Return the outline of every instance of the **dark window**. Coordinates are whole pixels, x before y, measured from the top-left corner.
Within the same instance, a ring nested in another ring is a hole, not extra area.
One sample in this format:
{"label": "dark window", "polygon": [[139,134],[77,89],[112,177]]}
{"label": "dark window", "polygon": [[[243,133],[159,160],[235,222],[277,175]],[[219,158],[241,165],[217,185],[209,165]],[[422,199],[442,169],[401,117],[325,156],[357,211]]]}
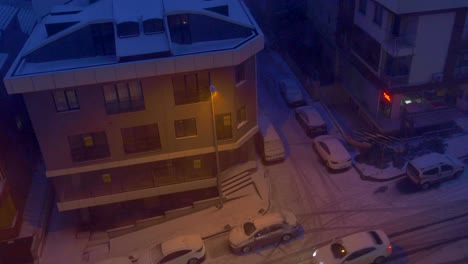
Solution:
{"label": "dark window", "polygon": [[400,30],[401,20],[400,16],[396,15],[395,14],[393,18],[392,29],[392,34],[394,37],[398,37],[400,34]]}
{"label": "dark window", "polygon": [[367,0],[359,0],[359,6],[358,8],[360,13],[365,15],[366,14],[367,4]]}
{"label": "dark window", "polygon": [[434,168],[424,172],[423,175],[430,176],[437,175],[439,172],[439,168],[437,167],[435,168]]}
{"label": "dark window", "polygon": [[52,93],[55,105],[56,111],[59,112],[69,111],[74,110],[78,110],[80,109],[77,96],[76,95],[76,91],[74,90],[66,89],[68,90],[53,91]]}
{"label": "dark window", "polygon": [[321,142],[319,142],[319,144],[324,150],[326,152],[330,155],[331,154],[329,149],[327,145],[325,143]]}
{"label": "dark window", "polygon": [[122,38],[125,37],[130,37],[139,35],[139,24],[138,22],[134,22],[128,21],[130,22],[123,22],[118,24],[117,27],[118,36]]}
{"label": "dark window", "polygon": [[275,232],[283,229],[284,228],[280,225],[275,225],[270,227],[270,232]]}
{"label": "dark window", "polygon": [[247,121],[247,119],[246,106],[244,106],[240,108],[237,112],[237,123],[238,125],[242,124],[242,123]]}
{"label": "dark window", "polygon": [[244,63],[237,65],[235,68],[235,74],[236,84],[240,84],[239,83],[246,80],[245,67],[245,63]]}
{"label": "dark window", "polygon": [[375,231],[370,231],[369,233],[373,239],[375,243],[376,244],[382,245],[381,244],[383,243],[381,239]]}
{"label": "dark window", "polygon": [[176,76],[172,78],[173,85],[173,89],[175,104],[179,105],[200,102],[209,100],[211,94],[209,89],[210,83],[210,72],[200,72],[184,75]]}
{"label": "dark window", "polygon": [[346,261],[350,261],[360,257],[371,252],[375,250],[375,248],[371,247],[369,248],[367,248],[359,250],[349,255],[346,259]]}
{"label": "dark window", "polygon": [[267,229],[269,228],[265,228],[261,230],[255,234],[255,237],[261,237],[266,235],[270,233],[271,232]]}
{"label": "dark window", "polygon": [[232,138],[232,127],[231,114],[229,113],[227,114],[222,114],[216,115],[216,126],[217,140],[221,140],[230,139]]}
{"label": "dark window", "polygon": [[407,168],[407,173],[414,176],[419,176],[419,172],[417,168],[411,163],[408,163]]}
{"label": "dark window", "polygon": [[190,30],[190,25],[189,16],[186,14],[182,14],[180,15],[176,15],[168,16],[168,22],[171,35],[171,40],[176,43],[181,44],[191,44],[192,40]]}
{"label": "dark window", "polygon": [[385,72],[388,76],[394,77],[399,76],[408,76],[412,60],[412,57],[410,56],[394,57],[387,53],[386,55],[386,59]]}
{"label": "dark window", "polygon": [[157,124],[149,124],[151,125],[146,125],[127,128],[122,128],[121,131],[123,140],[124,148],[125,153],[129,154],[147,151],[160,149],[161,147],[159,132]]}
{"label": "dark window", "polygon": [[165,31],[164,30],[163,20],[154,18],[155,19],[148,19],[143,21],[143,29],[145,34],[151,34],[161,32]]}
{"label": "dark window", "polygon": [[194,118],[189,118],[191,119],[176,120],[174,124],[175,124],[175,128],[176,138],[187,137],[192,136],[196,136],[197,134],[196,119]]}
{"label": "dark window", "polygon": [[245,222],[243,226],[244,232],[244,233],[248,236],[253,233],[256,229],[256,228],[254,224],[250,222],[246,222],[246,224]]}
{"label": "dark window", "polygon": [[132,81],[124,83],[119,83],[112,85],[107,85],[103,87],[103,90],[106,107],[107,114],[114,114],[130,112],[144,110],[145,108],[141,85],[141,81]]}
{"label": "dark window", "polygon": [[74,162],[79,162],[99,159],[109,157],[110,155],[108,146],[107,139],[105,132],[94,132],[96,133],[79,134],[81,135],[69,136],[68,138],[70,146],[72,158]]}
{"label": "dark window", "polygon": [[441,167],[441,171],[444,172],[448,172],[453,170],[453,167],[449,165],[442,165]]}
{"label": "dark window", "polygon": [[378,25],[381,26],[382,24],[383,11],[383,7],[376,2],[374,2],[375,6],[374,11],[374,17],[373,22]]}
{"label": "dark window", "polygon": [[181,250],[172,253],[164,257],[159,263],[162,264],[166,263],[184,255],[192,251],[190,250]]}
{"label": "dark window", "polygon": [[94,45],[94,49],[96,54],[96,56],[101,55],[111,55],[115,54],[115,45],[114,32],[114,28],[112,23],[102,23],[100,24],[95,24],[91,25],[91,32]]}

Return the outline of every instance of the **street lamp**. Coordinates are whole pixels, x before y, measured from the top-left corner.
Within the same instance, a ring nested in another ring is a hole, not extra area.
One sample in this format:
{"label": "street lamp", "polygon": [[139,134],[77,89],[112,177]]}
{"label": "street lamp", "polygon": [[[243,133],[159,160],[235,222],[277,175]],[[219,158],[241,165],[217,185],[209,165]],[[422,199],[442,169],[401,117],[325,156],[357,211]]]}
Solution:
{"label": "street lamp", "polygon": [[223,208],[223,197],[221,189],[220,174],[219,149],[218,151],[217,137],[215,120],[214,101],[214,97],[216,92],[216,88],[214,85],[210,85],[209,88],[211,95],[211,106],[212,122],[213,138],[213,142],[215,151],[216,165],[217,191],[218,189],[219,199],[219,208]]}

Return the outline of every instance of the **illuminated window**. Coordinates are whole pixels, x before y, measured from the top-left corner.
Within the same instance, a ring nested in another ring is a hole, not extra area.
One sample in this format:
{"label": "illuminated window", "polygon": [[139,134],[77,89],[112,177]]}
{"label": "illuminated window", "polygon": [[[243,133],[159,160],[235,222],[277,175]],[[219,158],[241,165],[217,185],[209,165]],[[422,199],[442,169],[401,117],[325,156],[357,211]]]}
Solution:
{"label": "illuminated window", "polygon": [[67,90],[53,91],[52,94],[57,112],[63,112],[67,111],[78,110],[80,109],[77,96],[76,95],[76,91],[72,89],[65,89]]}
{"label": "illuminated window", "polygon": [[14,221],[16,217],[16,208],[12,199],[11,194],[7,194],[4,199],[0,199],[0,229],[2,228],[6,228],[11,227],[14,225]]}
{"label": "illuminated window", "polygon": [[216,115],[216,126],[217,140],[222,140],[231,139],[232,137],[232,126],[231,115],[232,114],[228,113],[226,114],[222,114]]}
{"label": "illuminated window", "polygon": [[99,159],[109,157],[110,155],[108,146],[107,139],[105,132],[95,132],[97,133],[79,134],[81,135],[69,136],[68,138],[71,151],[72,159],[75,162],[79,162]]}
{"label": "illuminated window", "polygon": [[122,128],[121,132],[123,140],[124,148],[125,153],[129,154],[160,149],[161,145],[159,133],[158,126],[157,124],[152,124],[148,125],[145,125],[127,128]]}

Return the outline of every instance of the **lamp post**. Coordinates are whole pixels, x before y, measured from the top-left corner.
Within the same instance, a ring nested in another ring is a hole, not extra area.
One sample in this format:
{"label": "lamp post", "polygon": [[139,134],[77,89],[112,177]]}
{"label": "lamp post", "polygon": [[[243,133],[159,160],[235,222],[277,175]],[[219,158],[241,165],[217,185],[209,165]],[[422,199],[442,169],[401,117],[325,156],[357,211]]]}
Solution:
{"label": "lamp post", "polygon": [[210,99],[211,97],[211,106],[212,122],[213,142],[215,151],[216,165],[216,170],[217,188],[219,196],[219,208],[223,208],[223,197],[221,189],[220,174],[219,149],[218,151],[217,137],[215,120],[214,101],[214,96],[216,91],[216,87],[214,85],[210,85],[209,88],[211,94]]}

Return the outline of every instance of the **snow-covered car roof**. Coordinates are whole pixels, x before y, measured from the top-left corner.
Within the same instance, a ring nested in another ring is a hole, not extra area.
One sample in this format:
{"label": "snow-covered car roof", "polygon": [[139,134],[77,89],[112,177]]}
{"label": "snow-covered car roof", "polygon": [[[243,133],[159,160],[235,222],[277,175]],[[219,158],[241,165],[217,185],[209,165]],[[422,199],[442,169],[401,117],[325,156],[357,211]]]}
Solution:
{"label": "snow-covered car roof", "polygon": [[325,124],[325,122],[320,114],[315,108],[315,107],[308,105],[310,106],[304,106],[296,108],[295,111],[298,113],[304,114],[307,119],[308,123],[311,125],[321,125]]}
{"label": "snow-covered car roof", "polygon": [[384,244],[388,241],[388,239],[383,231],[377,230],[369,230],[371,231],[366,231],[357,233],[344,237],[340,239],[342,243],[349,253],[350,252],[354,252],[361,249],[374,245],[376,245],[376,243],[370,232],[375,232],[375,234],[377,234]]}
{"label": "snow-covered car roof", "polygon": [[411,161],[412,164],[419,168],[424,168],[438,164],[442,162],[450,164],[454,164],[458,165],[462,163],[458,161],[458,160],[454,158],[450,158],[443,154],[437,153],[430,153],[416,158]]}
{"label": "snow-covered car roof", "polygon": [[161,245],[161,249],[164,256],[165,256],[179,250],[189,249],[192,250],[196,250],[200,249],[203,245],[203,242],[199,234],[193,234],[191,235],[187,235],[179,236],[164,242]]}
{"label": "snow-covered car roof", "polygon": [[322,135],[315,138],[314,137],[314,141],[318,142],[322,142],[327,145],[331,153],[336,154],[340,154],[340,153],[349,155],[348,151],[346,149],[338,138],[334,136],[330,135]]}
{"label": "snow-covered car roof", "polygon": [[279,212],[269,213],[258,217],[253,219],[253,222],[256,228],[257,229],[261,229],[272,225],[284,223],[287,223],[291,225],[295,225],[296,223],[296,218],[292,213],[285,211],[281,211],[283,212]]}

